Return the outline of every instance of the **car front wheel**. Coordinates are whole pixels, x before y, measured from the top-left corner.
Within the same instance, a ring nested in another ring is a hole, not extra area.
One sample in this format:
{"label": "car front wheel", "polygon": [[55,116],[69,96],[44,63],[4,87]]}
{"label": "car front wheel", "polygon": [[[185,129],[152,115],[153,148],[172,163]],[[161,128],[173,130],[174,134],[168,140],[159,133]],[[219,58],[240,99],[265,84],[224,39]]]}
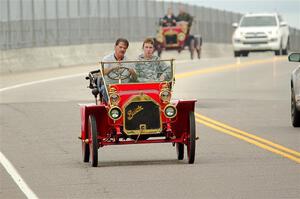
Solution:
{"label": "car front wheel", "polygon": [[279,49],[274,51],[275,56],[279,56],[282,55],[282,44],[281,44]]}
{"label": "car front wheel", "polygon": [[295,95],[293,89],[291,91],[291,115],[292,125],[295,127],[300,127],[300,111],[296,109],[298,108],[296,106]]}
{"label": "car front wheel", "polygon": [[288,51],[290,47],[290,43],[289,38],[288,38],[286,46],[286,48],[282,50],[282,55],[288,55]]}
{"label": "car front wheel", "polygon": [[240,51],[234,51],[234,57],[240,57],[241,53]]}
{"label": "car front wheel", "polygon": [[195,159],[195,149],[196,145],[195,141],[196,139],[195,124],[195,119],[194,112],[190,112],[189,115],[189,132],[187,144],[187,150],[188,162],[189,164],[193,164]]}
{"label": "car front wheel", "polygon": [[92,115],[89,116],[88,125],[88,131],[90,143],[89,145],[90,149],[90,158],[91,166],[93,167],[97,167],[98,165],[98,149],[97,130],[97,126],[95,117]]}
{"label": "car front wheel", "polygon": [[[84,141],[82,141],[82,152],[83,162],[89,162],[90,154],[90,150],[89,146],[90,148],[89,144]],[[88,137],[87,135],[86,138]]]}
{"label": "car front wheel", "polygon": [[244,57],[247,57],[249,53],[249,51],[243,51],[242,54]]}

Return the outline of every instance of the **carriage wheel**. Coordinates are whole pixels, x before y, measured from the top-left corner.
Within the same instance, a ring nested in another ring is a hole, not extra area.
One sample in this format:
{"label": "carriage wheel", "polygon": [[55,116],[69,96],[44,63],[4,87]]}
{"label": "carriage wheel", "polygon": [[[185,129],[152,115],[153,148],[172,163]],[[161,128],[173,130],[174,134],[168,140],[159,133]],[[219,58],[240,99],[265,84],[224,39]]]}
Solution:
{"label": "carriage wheel", "polygon": [[194,163],[195,155],[195,119],[194,112],[190,112],[189,115],[189,133],[187,145],[187,149],[188,161],[189,164],[193,164]]}
{"label": "carriage wheel", "polygon": [[184,144],[180,143],[176,143],[176,147],[177,157],[178,160],[183,160],[184,156]]}
{"label": "carriage wheel", "polygon": [[198,59],[202,58],[201,57],[201,47],[197,47],[196,50]]}
{"label": "carriage wheel", "polygon": [[[90,148],[89,144],[84,141],[82,141],[82,152],[83,162],[89,162],[90,153],[89,146]],[[85,136],[86,138],[88,137],[86,136]]]}
{"label": "carriage wheel", "polygon": [[97,126],[95,117],[92,115],[89,116],[88,126],[89,140],[91,140],[90,145],[89,143],[90,149],[89,147],[90,153],[90,160],[91,164],[93,167],[97,167],[98,165],[98,148],[97,131]]}
{"label": "carriage wheel", "polygon": [[195,46],[197,54],[198,59],[202,58],[201,57],[201,53],[202,43],[202,38],[200,37],[195,37]]}
{"label": "carriage wheel", "polygon": [[189,48],[190,52],[190,56],[192,60],[194,58],[195,44],[195,39],[193,38],[191,39],[190,40]]}

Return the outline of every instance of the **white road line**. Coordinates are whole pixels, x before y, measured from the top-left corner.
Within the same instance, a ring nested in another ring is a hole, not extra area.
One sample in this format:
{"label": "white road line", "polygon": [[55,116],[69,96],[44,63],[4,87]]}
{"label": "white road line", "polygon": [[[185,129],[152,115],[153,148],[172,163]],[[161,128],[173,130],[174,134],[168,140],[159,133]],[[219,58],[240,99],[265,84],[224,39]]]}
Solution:
{"label": "white road line", "polygon": [[8,90],[10,90],[26,86],[42,83],[53,81],[60,80],[64,79],[77,77],[86,75],[88,73],[78,73],[80,74],[75,74],[71,75],[63,76],[52,78],[46,79],[35,81],[19,84],[12,86],[1,88],[0,91],[1,92]]}
{"label": "white road line", "polygon": [[25,194],[27,198],[32,199],[38,199],[37,195],[30,189],[26,183],[22,178],[14,167],[4,155],[0,150],[0,161],[3,166],[11,177],[12,177],[15,182],[19,187],[24,194]]}
{"label": "white road line", "polygon": [[[14,167],[10,162],[4,155],[0,150],[0,162],[6,170],[8,173],[10,175],[21,190],[26,196],[27,198],[34,199],[38,199],[38,197],[36,195],[29,187]],[[58,77],[41,80],[35,81],[19,84],[12,86],[1,88],[0,91],[1,92],[18,88],[31,85],[48,82],[52,81],[65,79],[70,78],[72,78],[84,75],[88,73],[79,73],[81,74],[76,74]]]}

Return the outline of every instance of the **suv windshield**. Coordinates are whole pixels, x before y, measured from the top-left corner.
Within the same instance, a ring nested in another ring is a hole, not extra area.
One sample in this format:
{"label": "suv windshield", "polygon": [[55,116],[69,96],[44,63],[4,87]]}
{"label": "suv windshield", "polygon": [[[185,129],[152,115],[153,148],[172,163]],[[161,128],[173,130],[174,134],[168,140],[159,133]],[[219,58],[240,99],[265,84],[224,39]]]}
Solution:
{"label": "suv windshield", "polygon": [[276,18],[273,16],[253,16],[249,17],[244,17],[241,22],[240,27],[252,27],[269,26],[275,26],[277,25]]}
{"label": "suv windshield", "polygon": [[107,71],[103,78],[106,84],[111,84],[134,83],[145,83],[158,82],[173,81],[173,60],[162,60],[148,61],[133,61],[111,62],[101,62],[102,67],[102,71]]}

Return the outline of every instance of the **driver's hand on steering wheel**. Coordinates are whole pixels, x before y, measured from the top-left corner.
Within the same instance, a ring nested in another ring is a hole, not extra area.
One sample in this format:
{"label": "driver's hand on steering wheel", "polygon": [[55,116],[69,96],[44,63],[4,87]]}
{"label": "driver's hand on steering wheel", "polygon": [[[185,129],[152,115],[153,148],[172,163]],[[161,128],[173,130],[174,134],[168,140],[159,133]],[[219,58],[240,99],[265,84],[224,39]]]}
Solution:
{"label": "driver's hand on steering wheel", "polygon": [[132,80],[136,81],[137,80],[137,76],[136,72],[133,68],[129,68],[129,73],[130,71]]}
{"label": "driver's hand on steering wheel", "polygon": [[163,73],[159,78],[160,81],[164,81],[165,79],[165,75]]}

